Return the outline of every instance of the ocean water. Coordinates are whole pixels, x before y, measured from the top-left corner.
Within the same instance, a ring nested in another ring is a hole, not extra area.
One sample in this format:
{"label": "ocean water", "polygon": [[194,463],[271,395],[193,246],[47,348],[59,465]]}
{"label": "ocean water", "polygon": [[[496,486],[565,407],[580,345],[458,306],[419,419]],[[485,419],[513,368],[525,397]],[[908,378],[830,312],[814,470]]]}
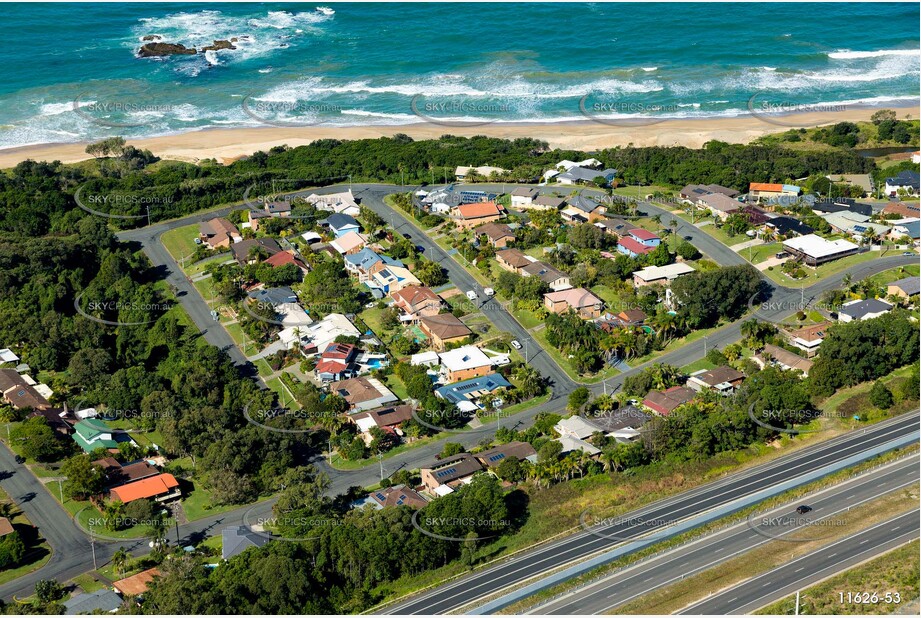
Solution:
{"label": "ocean water", "polygon": [[[549,122],[590,120],[609,123],[649,123],[675,117],[727,117],[753,113],[782,117],[782,113],[917,103],[919,96],[919,5],[910,3],[670,4],[403,4],[333,3],[325,5],[272,3],[4,4],[4,43],[0,50],[0,148],[39,143],[81,141],[116,134],[139,138],[214,127],[394,125],[430,121],[450,126],[475,126],[498,122]],[[143,36],[200,48],[218,39],[236,38],[235,49],[158,59],[135,57]]]}

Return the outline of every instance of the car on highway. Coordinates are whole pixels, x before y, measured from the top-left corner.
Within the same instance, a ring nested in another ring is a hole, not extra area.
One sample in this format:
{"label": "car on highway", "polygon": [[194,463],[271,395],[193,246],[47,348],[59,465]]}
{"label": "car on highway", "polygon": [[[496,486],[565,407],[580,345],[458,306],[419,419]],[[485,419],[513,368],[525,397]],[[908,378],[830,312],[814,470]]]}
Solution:
{"label": "car on highway", "polygon": [[467,291],[466,294],[467,298],[472,301],[476,301],[477,300],[477,296],[476,292],[471,290],[472,291]]}
{"label": "car on highway", "polygon": [[512,339],[514,340],[511,340],[510,344],[513,348],[517,350],[521,350],[522,348],[522,344],[516,339]]}
{"label": "car on highway", "polygon": [[796,508],[796,512],[799,514],[805,514],[813,510],[811,506],[805,505],[801,505]]}

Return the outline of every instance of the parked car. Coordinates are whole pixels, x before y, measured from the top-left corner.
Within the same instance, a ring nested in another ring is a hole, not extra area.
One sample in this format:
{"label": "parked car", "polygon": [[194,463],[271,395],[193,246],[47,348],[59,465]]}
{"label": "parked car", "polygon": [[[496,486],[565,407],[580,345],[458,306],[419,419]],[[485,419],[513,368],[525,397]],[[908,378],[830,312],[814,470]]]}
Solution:
{"label": "parked car", "polygon": [[471,290],[472,291],[467,291],[466,294],[467,298],[472,301],[476,301],[477,300],[477,296],[476,292]]}
{"label": "parked car", "polygon": [[801,505],[796,508],[796,512],[801,515],[809,512],[813,510],[811,506],[805,505]]}
{"label": "parked car", "polygon": [[522,349],[522,345],[518,340],[514,339],[512,340],[511,340],[510,344],[514,349],[518,350]]}

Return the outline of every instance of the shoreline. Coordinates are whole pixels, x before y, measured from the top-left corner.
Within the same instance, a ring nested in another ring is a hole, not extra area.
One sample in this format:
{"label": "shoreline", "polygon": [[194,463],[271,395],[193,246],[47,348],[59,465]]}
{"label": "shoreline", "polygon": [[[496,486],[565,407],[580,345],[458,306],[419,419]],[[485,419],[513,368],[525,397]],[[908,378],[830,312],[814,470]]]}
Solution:
{"label": "shoreline", "polygon": [[[334,126],[230,128],[211,127],[168,135],[126,140],[134,147],[150,150],[163,159],[197,162],[204,159],[214,159],[225,164],[258,151],[284,144],[293,147],[304,145],[318,139],[350,140],[386,137],[402,132],[415,139],[435,139],[443,135],[470,136],[481,135],[511,139],[529,137],[546,141],[553,148],[589,151],[618,146],[684,146],[695,149],[712,140],[743,144],[767,134],[783,132],[791,128],[810,128],[845,121],[865,121],[880,108],[853,108],[848,110],[798,113],[772,118],[776,123],[751,115],[717,118],[683,119],[667,119],[648,124],[630,126],[626,119],[623,125],[588,121],[489,123],[473,126],[451,126],[429,123],[397,125]],[[73,163],[92,158],[84,152],[87,142],[51,143],[0,149],[0,168],[9,168],[27,159]],[[901,119],[908,114],[913,118],[919,118],[919,107],[892,108]]]}

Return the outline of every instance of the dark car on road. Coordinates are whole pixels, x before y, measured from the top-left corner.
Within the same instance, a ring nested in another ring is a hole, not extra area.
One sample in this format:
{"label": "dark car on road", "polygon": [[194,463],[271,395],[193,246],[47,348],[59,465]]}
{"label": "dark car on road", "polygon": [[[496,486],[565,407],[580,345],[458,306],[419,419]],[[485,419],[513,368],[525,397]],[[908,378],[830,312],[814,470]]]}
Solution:
{"label": "dark car on road", "polygon": [[796,508],[796,512],[799,514],[805,514],[813,510],[812,507],[805,505],[801,505]]}

